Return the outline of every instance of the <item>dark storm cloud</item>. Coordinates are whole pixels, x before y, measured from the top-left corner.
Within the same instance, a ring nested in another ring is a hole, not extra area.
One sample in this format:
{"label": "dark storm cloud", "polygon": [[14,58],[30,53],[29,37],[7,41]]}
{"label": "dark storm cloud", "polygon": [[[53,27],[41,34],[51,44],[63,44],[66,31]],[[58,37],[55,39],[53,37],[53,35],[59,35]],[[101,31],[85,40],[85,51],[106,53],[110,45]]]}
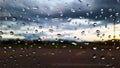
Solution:
{"label": "dark storm cloud", "polygon": [[[67,30],[75,31],[74,30],[77,26],[79,30],[80,29],[87,29],[91,27],[91,28],[93,27],[93,23],[91,24],[83,25],[80,27],[79,28],[77,24],[75,27],[72,23],[72,25],[69,25],[70,22],[68,22],[68,19],[71,18],[72,20],[76,19],[80,19],[79,21],[82,20],[87,19],[93,22],[101,21],[100,25],[108,24],[108,23],[112,22],[112,17],[110,17],[110,16],[120,12],[120,7],[119,9],[120,4],[119,0],[6,0],[2,1],[2,0],[0,2],[0,22],[5,23],[1,25],[0,26],[2,26],[2,29],[7,30],[21,31],[20,33],[21,35],[23,30],[21,28],[28,26],[33,27],[32,30],[36,29],[35,28],[35,27],[39,27],[40,25],[45,26],[45,29],[48,30],[50,30],[47,28],[54,26],[54,27],[59,26],[62,31]],[[8,28],[9,25],[7,23],[12,21],[13,18],[16,18],[17,21],[15,23],[12,27],[13,28]],[[31,34],[23,34],[27,39],[32,37]],[[41,36],[47,36],[47,34],[41,35],[36,33],[36,37]],[[69,24],[65,26],[66,27],[61,27],[61,24],[65,24],[63,23],[67,24]],[[29,31],[27,29],[28,27],[24,30],[27,31]],[[83,20],[81,23],[85,23]],[[120,16],[118,16],[118,20],[120,17]],[[81,19],[79,18],[83,17],[83,19]],[[25,24],[25,26],[21,25],[24,24]],[[6,18],[7,16],[7,20],[5,20]],[[105,21],[105,17],[107,18]],[[35,24],[37,25],[32,25]],[[9,22],[6,22],[7,21]],[[32,34],[32,31],[31,32]]]}
{"label": "dark storm cloud", "polygon": [[[94,0],[94,5],[90,7],[92,7],[92,8],[88,10],[81,9],[81,11],[77,11],[77,9],[75,9],[76,13],[75,11],[74,13],[69,10],[68,9],[65,13],[64,11],[64,16],[67,17],[79,18],[79,16],[80,16],[91,19],[95,20],[104,20],[106,16],[107,17],[109,21],[111,18],[110,19],[110,15],[115,15],[115,13],[119,13],[120,11],[120,7],[119,9],[120,5],[120,2],[116,0]],[[74,7],[77,5],[75,4],[73,7]],[[98,17],[95,19],[96,15]],[[76,4],[79,5],[81,4]],[[87,4],[89,4],[88,2]],[[90,5],[92,5],[91,3]],[[81,8],[80,6],[79,8]]]}
{"label": "dark storm cloud", "polygon": [[[60,4],[60,6],[58,5],[52,6],[57,3],[58,2],[53,2],[49,4],[47,4],[46,3],[49,3],[49,1],[45,1],[45,3],[44,2],[43,4],[39,6],[39,4],[37,3],[36,2],[39,2],[38,0],[35,2],[35,1],[30,0],[28,1],[21,0],[21,1],[18,0],[14,1],[6,0],[4,5],[3,6],[4,8],[2,9],[6,9],[8,14],[9,13],[13,16],[11,17],[15,17],[19,20],[31,21],[35,20],[36,22],[40,20],[36,20],[39,19],[35,17],[38,16],[41,18],[43,18],[47,17],[51,19],[53,17],[64,18],[64,19],[69,17],[74,18],[79,18],[80,16],[91,19],[96,20],[103,20],[105,16],[106,17],[109,17],[110,15],[120,11],[120,7],[119,9],[120,3],[118,2],[116,1],[118,0],[92,0],[92,2],[90,2],[87,0],[81,0],[81,2],[80,2],[77,0],[72,1],[66,5],[67,4],[62,4],[66,6],[63,6],[62,9],[63,7],[65,11],[62,11],[63,15],[64,16],[60,16],[60,13],[57,11],[53,11],[53,10],[58,10],[56,9],[61,7],[61,6]],[[46,11],[45,9],[43,13],[40,13],[43,11],[42,8],[46,8],[47,7]],[[103,9],[103,14],[101,14],[101,9]],[[109,12],[109,9],[111,9],[114,11]],[[95,17],[96,16],[99,18],[95,19]],[[52,10],[50,9],[51,7],[54,9]],[[31,18],[31,20],[28,20],[28,18]],[[33,8],[37,8],[35,9],[33,11]],[[102,17],[98,17],[101,15],[102,15]],[[50,13],[49,17],[48,14],[48,13]],[[48,5],[46,7],[45,4]],[[22,17],[19,16],[21,15]],[[90,15],[87,15],[88,14]]]}
{"label": "dark storm cloud", "polygon": [[[120,7],[119,9],[120,4],[119,0],[90,0],[92,1],[86,0],[78,0],[62,1],[64,0],[58,1],[44,1],[40,0],[42,1],[36,0],[37,1],[29,0],[28,1],[20,0],[21,1],[17,0],[13,1],[9,0],[4,0],[6,1],[0,1],[1,7],[0,16],[0,20],[4,20],[5,18],[3,17],[8,17],[8,21],[9,20],[11,21],[13,17],[17,18],[18,21],[22,21],[27,23],[32,22],[45,23],[51,22],[51,19],[54,18],[62,18],[64,23],[65,20],[66,22],[69,17],[74,18],[78,18],[82,17],[87,19],[96,20],[101,20],[101,21],[105,20],[105,16],[107,19],[106,21],[111,22],[112,20],[112,18],[110,18],[110,15],[114,15],[115,13],[120,12]],[[46,21],[45,18],[48,18],[48,21]],[[60,11],[55,11],[58,9]],[[61,15],[62,13],[62,17]],[[119,19],[119,16],[118,17]]]}

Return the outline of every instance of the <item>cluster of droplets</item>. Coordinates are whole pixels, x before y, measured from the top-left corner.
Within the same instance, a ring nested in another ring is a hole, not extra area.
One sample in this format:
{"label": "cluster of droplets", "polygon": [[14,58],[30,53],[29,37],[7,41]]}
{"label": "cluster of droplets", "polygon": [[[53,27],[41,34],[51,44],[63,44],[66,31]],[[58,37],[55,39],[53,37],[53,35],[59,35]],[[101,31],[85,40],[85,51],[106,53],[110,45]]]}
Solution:
{"label": "cluster of droplets", "polygon": [[[57,33],[56,35],[58,38],[56,38],[56,42],[52,42],[52,43],[42,41],[42,38],[38,38],[36,44],[33,40],[29,40],[31,41],[29,42],[24,41],[26,42],[22,45],[28,46],[28,49],[25,47],[20,47],[18,54],[16,54],[17,50],[13,48],[15,47],[13,46],[3,47],[3,54],[1,55],[8,55],[9,58],[5,60],[1,60],[0,62],[4,62],[3,66],[7,66],[7,62],[4,61],[10,60],[12,59],[16,66],[19,66],[19,63],[17,63],[18,60],[14,58],[21,57],[29,57],[33,56],[32,59],[32,60],[36,60],[38,59],[34,58],[37,54],[37,57],[39,53],[36,51],[38,50],[48,46],[51,45],[56,49],[60,47],[64,49],[69,48],[68,44],[69,45],[71,45],[71,46],[80,48],[81,50],[85,48],[87,48],[86,49],[90,47],[94,52],[91,53],[93,53],[98,51],[100,53],[96,53],[92,55],[92,59],[93,61],[98,59],[100,62],[101,63],[105,61],[107,61],[108,58],[112,58],[109,60],[113,62],[117,60],[118,59],[114,56],[113,55],[112,51],[115,51],[111,49],[113,48],[109,48],[108,51],[104,48],[99,49],[99,44],[95,45],[88,42],[82,43],[78,43],[74,41],[71,42],[67,41],[68,42],[66,45],[66,41],[58,39],[61,38],[65,35],[61,33]],[[38,34],[44,34],[44,27],[46,27],[47,26],[38,25],[42,22],[38,22],[41,21],[40,15],[37,14],[34,20],[32,17],[28,17],[26,20],[28,21],[28,23],[23,23],[25,22],[20,23],[20,25],[19,25],[19,21],[18,17],[13,17],[12,14],[9,13],[8,17],[5,17],[4,20],[7,21],[8,21],[10,16],[11,19],[9,20],[11,21],[17,24],[17,26],[21,26],[24,27],[29,24],[30,25],[28,26],[33,25],[29,23],[31,22],[37,23],[37,25],[34,25],[36,26],[32,28],[33,30],[32,37],[34,37]],[[102,19],[106,21],[112,18],[113,20],[111,21],[115,21],[116,20],[115,17],[119,17],[119,12],[116,12],[116,10],[112,8],[109,8],[107,11],[110,13],[115,12],[114,14],[106,15],[105,14],[105,9],[102,8],[98,11],[100,11],[100,14],[93,14],[95,13],[91,10],[86,12],[85,15],[86,16],[79,16],[78,19],[83,20],[81,19],[86,19],[92,16],[96,20]],[[62,21],[65,19],[60,19],[61,17],[65,16],[63,11],[57,8],[56,12],[57,10],[59,14],[59,16],[57,17],[53,17],[48,13],[46,17],[44,17],[45,22],[46,21],[57,22]],[[30,14],[26,12],[29,10],[33,10],[35,11],[40,9],[40,7],[36,6],[32,6],[34,7],[29,7],[21,9],[21,10],[24,15],[19,15],[20,18],[23,19],[24,19],[24,16],[25,15]],[[64,24],[62,24],[62,26],[57,25],[55,28],[57,29],[52,28],[52,26],[46,30],[52,34],[54,34],[54,32],[63,27],[64,27]],[[79,27],[85,26],[77,23],[80,23],[78,22],[73,22],[71,21],[75,18],[69,17],[65,17],[66,21],[66,23],[68,23],[72,22],[73,25],[79,25]],[[95,31],[96,36],[102,38],[106,36],[106,34],[101,31],[103,30],[97,29]],[[52,52],[43,53],[39,56],[55,56],[58,54],[54,51],[50,51]],[[81,12],[82,10],[79,6],[76,10],[76,8],[71,7],[69,11],[74,14],[78,12]],[[92,23],[92,27],[91,26],[90,22],[88,22],[88,24],[90,27],[91,28],[95,28],[99,27],[100,25],[97,23],[96,22]],[[3,28],[1,26],[0,29],[0,43],[1,45],[1,40],[3,35],[7,33],[1,29]],[[80,34],[80,36],[85,36],[87,35],[87,31],[85,30],[83,30],[79,32]],[[10,33],[8,34],[12,35],[16,35],[16,32],[13,30],[12,30],[8,32]],[[18,45],[22,46],[21,44],[22,42],[20,41],[18,41],[11,45]],[[15,24],[11,24],[9,25],[6,26],[10,29],[13,29]],[[29,31],[32,31],[30,27],[29,26],[26,31],[26,34],[30,34]],[[117,52],[120,48],[119,46],[113,46],[113,47]],[[112,64],[108,64],[110,63],[106,64],[107,67],[111,67],[114,68],[114,64],[110,65]],[[81,40],[80,39],[76,33],[76,35],[72,37],[75,39]],[[35,45],[36,47],[37,45],[37,49],[35,50],[33,50],[29,52],[26,51],[30,49],[34,49]],[[78,53],[74,54],[77,56],[79,56],[86,52]],[[86,4],[86,5],[89,9],[91,6],[91,4],[87,3]],[[73,52],[72,49],[70,49],[68,51],[70,55]],[[105,28],[108,29],[109,29],[107,24],[105,24]],[[77,0],[81,3],[82,3],[85,1],[81,0]],[[115,43],[112,45],[116,45],[115,41],[113,39],[112,43]],[[107,52],[106,55],[100,55],[104,53],[102,52]],[[108,38],[111,38],[112,36],[113,35],[108,35]],[[101,45],[110,45],[107,43],[105,43]],[[78,28],[76,27],[73,29],[78,30]],[[48,10],[48,8],[44,8],[44,10]],[[41,14],[45,13],[41,11],[40,11]],[[119,23],[119,20],[117,20],[117,23]],[[62,51],[61,51],[57,53],[62,53]],[[119,3],[119,0],[116,1]],[[40,45],[44,45],[42,46],[40,46]],[[40,65],[40,63],[37,64]],[[1,7],[0,10],[2,9]],[[42,30],[41,32],[39,31]],[[60,15],[60,18],[59,17]],[[51,17],[53,18],[50,18]],[[52,20],[49,20],[50,19]]]}

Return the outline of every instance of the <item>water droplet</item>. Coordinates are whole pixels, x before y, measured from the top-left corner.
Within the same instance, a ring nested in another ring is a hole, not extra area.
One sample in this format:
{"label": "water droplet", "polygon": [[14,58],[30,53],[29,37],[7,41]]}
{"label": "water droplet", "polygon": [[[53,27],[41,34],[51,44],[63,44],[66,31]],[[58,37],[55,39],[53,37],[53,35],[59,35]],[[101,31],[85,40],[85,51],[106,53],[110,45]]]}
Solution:
{"label": "water droplet", "polygon": [[23,7],[22,11],[25,12],[26,11]]}
{"label": "water droplet", "polygon": [[63,36],[61,34],[57,34],[58,38],[59,37]]}
{"label": "water droplet", "polygon": [[109,49],[110,52],[112,49]]}
{"label": "water droplet", "polygon": [[94,54],[92,58],[95,59],[97,58],[96,54]]}
{"label": "water droplet", "polygon": [[36,29],[35,32],[36,33],[39,31]]}
{"label": "water droplet", "polygon": [[115,57],[112,57],[112,60],[115,60]]}
{"label": "water droplet", "polygon": [[42,26],[39,26],[40,29],[42,29]]}
{"label": "water droplet", "polygon": [[81,11],[81,8],[78,8],[78,11]]}
{"label": "water droplet", "polygon": [[19,56],[22,57],[24,55],[20,54]]}
{"label": "water droplet", "polygon": [[81,34],[84,35],[85,33],[85,31],[82,31]]}
{"label": "water droplet", "polygon": [[63,48],[64,48],[68,47],[64,45]]}
{"label": "water droplet", "polygon": [[105,60],[105,57],[103,56],[101,56],[101,60]]}
{"label": "water droplet", "polygon": [[12,55],[8,58],[12,59],[14,57]]}
{"label": "water droplet", "polygon": [[115,16],[119,16],[119,13],[115,13]]}
{"label": "water droplet", "polygon": [[52,18],[53,23],[54,22],[58,22],[59,20],[59,18],[55,17],[56,18]]}
{"label": "water droplet", "polygon": [[103,38],[105,35],[106,34],[102,34]]}
{"label": "water droplet", "polygon": [[60,12],[60,16],[63,16],[63,12]]}
{"label": "water droplet", "polygon": [[99,18],[97,17],[99,16],[95,16],[95,19]]}
{"label": "water droplet", "polygon": [[93,23],[94,28],[97,24],[98,23]]}
{"label": "water droplet", "polygon": [[68,18],[67,21],[67,22],[71,22],[72,20],[72,18]]}
{"label": "water droplet", "polygon": [[97,47],[93,47],[93,50],[97,50]]}
{"label": "water droplet", "polygon": [[105,20],[107,20],[107,17],[105,17]]}
{"label": "water droplet", "polygon": [[33,50],[32,54],[36,54],[35,50],[34,52]]}
{"label": "water droplet", "polygon": [[7,65],[6,63],[3,64],[5,68]]}
{"label": "water droplet", "polygon": [[93,14],[93,11],[90,11],[90,14]]}
{"label": "water droplet", "polygon": [[8,48],[11,49],[13,47],[9,46]]}
{"label": "water droplet", "polygon": [[116,47],[117,50],[120,49],[120,47]]}
{"label": "water droplet", "polygon": [[53,29],[49,29],[49,32],[53,33],[51,32],[55,31]]}
{"label": "water droplet", "polygon": [[55,45],[55,43],[52,43],[52,45]]}
{"label": "water droplet", "polygon": [[43,47],[39,46],[38,48],[41,49]]}
{"label": "water droplet", "polygon": [[72,51],[73,50],[69,50],[70,54]]}
{"label": "water droplet", "polygon": [[6,22],[8,19],[8,17],[5,17]]}
{"label": "water droplet", "polygon": [[105,28],[107,28],[107,25],[105,25]]}
{"label": "water droplet", "polygon": [[[104,14],[104,12],[101,12],[101,14]],[[99,16],[102,17],[102,15]]]}
{"label": "water droplet", "polygon": [[4,32],[0,31],[0,35],[3,35],[3,33]]}
{"label": "water droplet", "polygon": [[111,35],[109,35],[108,38],[111,38]]}
{"label": "water droplet", "polygon": [[101,35],[98,33],[97,36],[98,37]]}
{"label": "water droplet", "polygon": [[87,16],[89,16],[89,13],[86,13]]}
{"label": "water droplet", "polygon": [[83,44],[88,45],[90,44],[87,42]]}
{"label": "water droplet", "polygon": [[97,32],[99,35],[100,31],[101,30],[96,30],[96,34]]}
{"label": "water droplet", "polygon": [[15,52],[17,50],[13,49],[12,52]]}
{"label": "water droplet", "polygon": [[111,18],[114,16],[112,15],[108,16]]}
{"label": "water droplet", "polygon": [[74,38],[77,38],[75,35]]}
{"label": "water droplet", "polygon": [[111,65],[109,64],[105,65],[108,67]]}
{"label": "water droplet", "polygon": [[52,52],[51,55],[55,55],[56,54]]}
{"label": "water droplet", "polygon": [[72,42],[72,45],[77,45],[77,43],[76,42]]}
{"label": "water droplet", "polygon": [[8,49],[6,48],[8,47],[3,47],[4,50]]}
{"label": "water droplet", "polygon": [[15,33],[12,31],[10,31],[10,34],[13,35]]}
{"label": "water droplet", "polygon": [[38,8],[40,7],[36,6],[31,9],[35,10],[40,9]]}
{"label": "water droplet", "polygon": [[110,8],[107,10],[110,12],[112,12],[112,9]]}
{"label": "water droplet", "polygon": [[102,12],[103,12],[104,9],[99,10]]}
{"label": "water droplet", "polygon": [[71,8],[71,12],[75,13],[75,9],[73,8]]}
{"label": "water droplet", "polygon": [[86,4],[88,8],[90,5],[90,4]]}
{"label": "water droplet", "polygon": [[15,22],[17,19],[16,17],[13,17],[12,20],[13,21]]}

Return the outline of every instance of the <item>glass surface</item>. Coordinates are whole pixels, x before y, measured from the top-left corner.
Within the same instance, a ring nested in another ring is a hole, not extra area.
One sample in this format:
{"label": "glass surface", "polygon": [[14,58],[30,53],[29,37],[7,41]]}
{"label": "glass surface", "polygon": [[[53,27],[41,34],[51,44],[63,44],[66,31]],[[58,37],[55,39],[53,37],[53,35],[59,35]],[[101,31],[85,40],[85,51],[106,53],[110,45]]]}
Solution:
{"label": "glass surface", "polygon": [[120,58],[119,60],[120,54],[119,55],[120,42],[120,13],[119,15],[120,9],[120,0],[0,0],[0,68],[33,68],[119,68]]}

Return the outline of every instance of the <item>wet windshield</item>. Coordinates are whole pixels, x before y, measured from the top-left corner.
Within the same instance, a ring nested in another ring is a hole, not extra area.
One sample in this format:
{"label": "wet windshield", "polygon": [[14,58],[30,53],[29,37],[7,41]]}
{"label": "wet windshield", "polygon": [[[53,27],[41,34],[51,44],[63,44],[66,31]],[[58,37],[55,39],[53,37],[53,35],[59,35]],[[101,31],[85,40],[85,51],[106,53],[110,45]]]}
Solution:
{"label": "wet windshield", "polygon": [[[119,68],[119,51],[120,43],[119,45],[120,39],[120,20],[119,22],[120,16],[120,0],[0,0],[0,63],[0,67],[7,67],[13,68],[14,66],[18,68],[20,67],[25,68],[25,67],[32,68],[60,68],[58,67],[65,68],[82,68],[80,67],[87,68],[94,68],[98,67],[107,68],[105,67],[112,68]],[[49,60],[52,63],[48,63]],[[29,64],[24,64],[24,63],[28,63]]]}

